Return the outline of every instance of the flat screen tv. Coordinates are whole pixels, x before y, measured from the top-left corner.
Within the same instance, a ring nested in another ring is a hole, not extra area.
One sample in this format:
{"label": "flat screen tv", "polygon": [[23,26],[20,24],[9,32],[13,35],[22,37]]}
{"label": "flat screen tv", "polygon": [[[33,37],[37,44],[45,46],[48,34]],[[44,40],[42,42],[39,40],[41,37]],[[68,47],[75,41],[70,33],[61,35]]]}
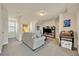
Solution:
{"label": "flat screen tv", "polygon": [[51,33],[53,31],[51,29],[47,29],[43,28],[43,33]]}
{"label": "flat screen tv", "polygon": [[64,22],[64,27],[70,27],[71,23],[70,25],[71,21],[70,19],[66,19]]}

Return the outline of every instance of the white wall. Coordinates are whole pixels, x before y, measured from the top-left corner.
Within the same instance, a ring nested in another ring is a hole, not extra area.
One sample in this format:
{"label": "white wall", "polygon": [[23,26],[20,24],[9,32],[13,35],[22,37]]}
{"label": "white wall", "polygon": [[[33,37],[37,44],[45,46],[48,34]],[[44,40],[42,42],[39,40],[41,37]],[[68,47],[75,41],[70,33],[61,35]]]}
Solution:
{"label": "white wall", "polygon": [[[22,33],[23,35],[22,26],[24,24],[28,24],[29,28],[29,32],[31,32],[35,33],[36,28],[37,24],[36,25],[37,21],[35,20],[36,21],[27,22],[27,20],[24,20],[20,17],[18,17],[17,20],[17,31],[16,38],[20,40],[22,40]],[[18,38],[19,37],[21,38]]]}
{"label": "white wall", "polygon": [[8,13],[7,9],[5,5],[2,5],[2,22],[3,20],[2,25],[3,38],[4,40],[3,39],[4,42],[2,43],[7,44],[8,42]]}
{"label": "white wall", "polygon": [[36,22],[31,22],[30,25],[30,32],[33,32],[34,33],[36,29]]}
{"label": "white wall", "polygon": [[1,54],[2,45],[1,41],[2,43],[2,25],[1,14],[1,4],[0,6],[0,52]]}
{"label": "white wall", "polygon": [[77,35],[78,37],[77,36],[78,42],[77,41],[78,44],[78,54],[79,52],[79,12],[78,10],[77,16],[77,20],[76,24],[77,26]]}
{"label": "white wall", "polygon": [[2,47],[3,45],[8,44],[8,12],[5,6],[6,5],[0,4],[0,52],[1,54]]}
{"label": "white wall", "polygon": [[20,16],[18,17],[17,18],[17,27],[16,38],[19,42],[20,41],[22,40],[22,20]]}
{"label": "white wall", "polygon": [[40,24],[40,25],[45,26],[55,26],[55,20],[47,20],[49,21],[45,21]]}
{"label": "white wall", "polygon": [[56,33],[56,38],[59,38],[59,21],[58,17],[55,21]]}
{"label": "white wall", "polygon": [[30,32],[32,32],[33,31],[35,26],[34,27],[34,23],[30,23],[25,19],[24,21],[21,16],[19,16],[15,19],[17,20],[17,25],[16,38],[19,42],[20,41],[22,40],[23,30],[23,26],[21,25],[26,24],[28,24],[30,28]]}
{"label": "white wall", "polygon": [[[76,23],[76,15],[71,14],[67,13],[62,13],[64,14],[60,14],[59,17],[59,35],[61,31],[65,30],[66,31],[73,30],[74,32],[74,44],[77,49],[77,37],[76,26],[75,21]],[[66,19],[71,19],[71,26],[69,27],[64,27],[64,20]]]}
{"label": "white wall", "polygon": [[[75,17],[77,16],[73,15],[66,13],[67,14],[62,14],[58,17],[61,17],[59,18],[60,20],[60,24],[59,25],[61,26],[59,26],[62,32],[62,30],[74,30],[75,32]],[[71,26],[69,27],[64,27],[64,20],[66,20],[67,19],[71,19]]]}

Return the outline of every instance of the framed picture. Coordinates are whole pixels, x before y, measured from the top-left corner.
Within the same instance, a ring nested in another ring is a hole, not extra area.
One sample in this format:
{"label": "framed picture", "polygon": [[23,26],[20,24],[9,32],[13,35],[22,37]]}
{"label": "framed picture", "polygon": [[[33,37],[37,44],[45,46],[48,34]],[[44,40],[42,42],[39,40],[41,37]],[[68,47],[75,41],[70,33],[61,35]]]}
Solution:
{"label": "framed picture", "polygon": [[23,24],[23,32],[29,32],[29,28],[28,24]]}
{"label": "framed picture", "polygon": [[70,19],[66,19],[64,22],[64,27],[70,27],[71,25],[71,20]]}

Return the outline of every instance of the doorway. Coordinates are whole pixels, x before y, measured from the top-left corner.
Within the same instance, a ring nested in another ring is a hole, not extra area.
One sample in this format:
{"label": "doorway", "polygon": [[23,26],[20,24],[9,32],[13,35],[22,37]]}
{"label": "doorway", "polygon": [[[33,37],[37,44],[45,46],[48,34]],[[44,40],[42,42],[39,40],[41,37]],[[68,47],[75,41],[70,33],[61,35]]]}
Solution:
{"label": "doorway", "polygon": [[16,20],[8,20],[8,38],[16,38],[17,26],[17,24]]}

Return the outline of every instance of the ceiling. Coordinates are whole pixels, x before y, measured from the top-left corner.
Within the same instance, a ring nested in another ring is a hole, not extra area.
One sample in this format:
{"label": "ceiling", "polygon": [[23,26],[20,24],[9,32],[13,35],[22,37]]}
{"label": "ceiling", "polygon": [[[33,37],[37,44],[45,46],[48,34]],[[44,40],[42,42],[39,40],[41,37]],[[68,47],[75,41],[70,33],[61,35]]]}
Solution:
{"label": "ceiling", "polygon": [[[77,12],[78,8],[78,6],[79,4],[74,4],[60,3],[10,3],[8,4],[4,4],[7,6],[8,12],[8,16],[11,17],[15,18],[19,16],[21,16],[21,19],[24,20],[28,21],[35,20],[42,20],[53,19],[57,18],[57,16],[61,13],[65,12],[66,10],[67,9],[69,13],[75,14]],[[39,14],[37,13],[41,11],[42,11],[47,14],[44,16],[37,15]]]}

